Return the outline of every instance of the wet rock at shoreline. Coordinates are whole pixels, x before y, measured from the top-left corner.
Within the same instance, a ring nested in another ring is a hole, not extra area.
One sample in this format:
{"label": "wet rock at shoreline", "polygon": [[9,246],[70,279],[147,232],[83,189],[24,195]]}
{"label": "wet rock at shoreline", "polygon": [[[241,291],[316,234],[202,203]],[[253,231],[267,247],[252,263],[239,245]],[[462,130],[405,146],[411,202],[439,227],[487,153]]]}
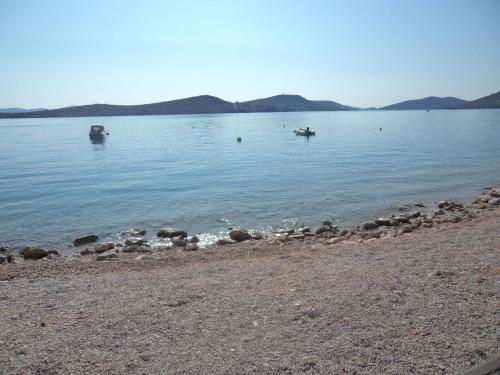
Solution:
{"label": "wet rock at shoreline", "polygon": [[306,237],[304,233],[296,233],[298,234],[293,234],[289,236],[288,237],[289,240],[302,240],[306,238],[304,237]]}
{"label": "wet rock at shoreline", "polygon": [[413,212],[409,214],[408,215],[407,217],[411,219],[412,218],[417,218],[421,216],[421,212],[420,211],[416,211],[414,212]]}
{"label": "wet rock at shoreline", "polygon": [[98,236],[93,234],[89,234],[91,235],[88,235],[81,237],[78,238],[73,241],[73,244],[75,247],[90,243],[97,242],[98,238]]}
{"label": "wet rock at shoreline", "polygon": [[31,260],[35,260],[43,258],[48,256],[49,255],[49,251],[45,249],[41,248],[35,248],[27,247],[22,249],[19,253],[23,256],[24,259]]}
{"label": "wet rock at shoreline", "polygon": [[305,226],[301,228],[298,231],[302,233],[310,232],[310,228],[309,226]]}
{"label": "wet rock at shoreline", "polygon": [[375,220],[375,224],[377,224],[379,226],[389,226],[391,222],[392,221],[388,218],[387,218],[382,217]]}
{"label": "wet rock at shoreline", "polygon": [[253,235],[252,233],[251,239],[254,240],[260,240],[264,239],[264,235],[260,233],[254,233]]}
{"label": "wet rock at shoreline", "polygon": [[417,207],[425,207],[425,204],[422,202],[416,202],[414,205]]}
{"label": "wet rock at shoreline", "polygon": [[111,259],[117,258],[117,254],[114,252],[109,251],[101,254],[97,254],[96,259],[98,261],[110,260]]}
{"label": "wet rock at shoreline", "polygon": [[187,242],[184,238],[180,237],[173,239],[172,244],[177,247],[185,247],[187,246]]}
{"label": "wet rock at shoreline", "polygon": [[335,232],[336,230],[337,229],[333,227],[328,225],[322,225],[322,226],[317,229],[316,228],[315,234],[319,235],[320,234],[327,232]]}
{"label": "wet rock at shoreline", "polygon": [[131,245],[126,247],[122,250],[124,254],[125,253],[133,253],[135,252],[140,253],[148,253],[152,252],[151,248],[149,246],[145,245]]}
{"label": "wet rock at shoreline", "polygon": [[494,189],[490,191],[489,194],[492,197],[496,198],[500,197],[500,191],[499,191],[495,189]]}
{"label": "wet rock at shoreline", "polygon": [[328,219],[327,219],[323,221],[322,224],[324,226],[333,227],[333,223],[332,220]]}
{"label": "wet rock at shoreline", "polygon": [[365,222],[364,224],[363,222],[362,229],[365,231],[373,230],[378,229],[379,225],[373,222]]}
{"label": "wet rock at shoreline", "polygon": [[390,221],[389,225],[395,227],[395,226],[399,226],[400,224],[400,223],[397,219],[393,218]]}
{"label": "wet rock at shoreline", "polygon": [[395,216],[395,220],[396,220],[400,223],[409,223],[409,218],[405,216],[401,216],[403,215],[396,217]]}
{"label": "wet rock at shoreline", "polygon": [[147,232],[146,231],[144,228],[138,228],[130,230],[128,234],[132,235],[133,236],[142,236],[146,235]]}
{"label": "wet rock at shoreline", "polygon": [[97,253],[103,253],[114,248],[114,244],[112,243],[103,243],[98,245],[94,248],[94,252]]}
{"label": "wet rock at shoreline", "polygon": [[500,203],[500,198],[493,198],[489,200],[488,203],[488,204],[493,205],[499,205]]}
{"label": "wet rock at shoreline", "polygon": [[192,236],[189,240],[189,243],[198,243],[200,241],[198,237],[196,235]]}
{"label": "wet rock at shoreline", "polygon": [[136,245],[141,246],[139,245],[147,244],[148,242],[148,240],[144,238],[130,238],[125,241],[125,246],[129,246]]}
{"label": "wet rock at shoreline", "polygon": [[159,230],[157,234],[157,237],[163,238],[167,238],[180,237],[186,238],[188,235],[186,231],[177,229],[175,228],[166,227]]}
{"label": "wet rock at shoreline", "polygon": [[445,200],[443,200],[438,203],[438,208],[441,208],[439,209],[443,208],[448,205],[448,202]]}
{"label": "wet rock at shoreline", "polygon": [[82,250],[81,249],[80,254],[82,256],[93,255],[94,253],[94,251],[88,248],[86,248]]}
{"label": "wet rock at shoreline", "polygon": [[235,241],[240,242],[250,240],[252,237],[250,233],[245,230],[238,229],[234,229],[229,232],[229,234],[230,238]]}

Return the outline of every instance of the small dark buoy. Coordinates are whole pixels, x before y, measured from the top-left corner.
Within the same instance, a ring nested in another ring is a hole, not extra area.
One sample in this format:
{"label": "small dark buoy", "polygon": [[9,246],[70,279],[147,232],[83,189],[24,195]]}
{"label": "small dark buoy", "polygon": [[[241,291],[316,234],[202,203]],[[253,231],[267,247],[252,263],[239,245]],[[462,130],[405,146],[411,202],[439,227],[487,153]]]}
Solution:
{"label": "small dark buoy", "polygon": [[285,124],[283,126],[285,129]]}
{"label": "small dark buoy", "polygon": [[380,131],[382,131],[382,128],[380,128]]}
{"label": "small dark buoy", "polygon": [[237,138],[237,142],[240,143],[241,143],[242,139],[239,135]]}

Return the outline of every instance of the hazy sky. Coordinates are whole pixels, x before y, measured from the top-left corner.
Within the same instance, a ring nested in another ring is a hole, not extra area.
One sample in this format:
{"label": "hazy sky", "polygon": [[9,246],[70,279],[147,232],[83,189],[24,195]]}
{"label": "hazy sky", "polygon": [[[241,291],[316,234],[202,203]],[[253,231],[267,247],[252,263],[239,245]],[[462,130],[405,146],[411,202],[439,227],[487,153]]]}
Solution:
{"label": "hazy sky", "polygon": [[500,90],[500,0],[353,1],[313,0],[180,1],[32,0],[0,0],[0,107],[55,107],[93,103],[140,104],[204,94],[211,94],[230,101],[240,101],[283,93],[300,94],[311,99],[328,99],[355,106],[380,106],[407,99],[429,96],[456,96],[466,99],[474,99]]}

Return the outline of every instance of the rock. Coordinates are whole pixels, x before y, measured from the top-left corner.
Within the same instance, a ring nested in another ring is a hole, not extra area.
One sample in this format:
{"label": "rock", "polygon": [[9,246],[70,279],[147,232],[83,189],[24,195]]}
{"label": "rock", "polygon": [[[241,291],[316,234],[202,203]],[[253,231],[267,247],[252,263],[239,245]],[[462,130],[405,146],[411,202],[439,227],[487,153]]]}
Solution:
{"label": "rock", "polygon": [[411,208],[407,205],[400,205],[402,206],[398,206],[398,211],[407,211]]}
{"label": "rock", "polygon": [[125,245],[127,246],[138,245],[138,246],[149,243],[148,242],[148,240],[144,238],[130,238],[125,241]]}
{"label": "rock", "polygon": [[9,246],[0,246],[0,253],[9,253],[11,250]]}
{"label": "rock", "polygon": [[410,233],[415,229],[413,225],[409,224],[411,225],[406,225],[401,228],[401,232],[404,233]]}
{"label": "rock", "polygon": [[329,219],[327,219],[323,221],[322,225],[325,226],[331,227],[333,226],[333,222]]}
{"label": "rock", "polygon": [[235,241],[240,242],[244,241],[252,239],[251,238],[251,234],[244,230],[238,229],[234,229],[229,232],[229,234],[230,238]]}
{"label": "rock", "polygon": [[147,233],[145,229],[143,228],[137,228],[130,231],[129,234],[133,236],[143,236]]}
{"label": "rock", "polygon": [[49,251],[45,249],[41,248],[33,248],[27,247],[29,248],[24,248],[20,253],[23,257],[25,259],[35,260],[38,259],[45,257],[49,255]]}
{"label": "rock", "polygon": [[384,232],[380,230],[374,231],[376,230],[370,230],[366,231],[358,233],[358,234],[361,238],[365,240],[368,239],[373,239],[371,238],[379,239],[380,237],[383,233]]}
{"label": "rock", "polygon": [[82,250],[81,249],[80,254],[81,256],[85,256],[94,254],[94,251],[90,249],[86,248]]}
{"label": "rock", "polygon": [[433,224],[432,222],[424,222],[422,225],[422,227],[426,228],[430,228],[434,225]]}
{"label": "rock", "polygon": [[421,212],[417,211],[415,212],[413,212],[408,215],[408,218],[417,218],[421,216]]}
{"label": "rock", "polygon": [[252,234],[251,239],[254,240],[262,240],[264,238],[262,234],[260,233],[254,233],[256,234]]}
{"label": "rock", "polygon": [[7,260],[6,256],[4,254],[0,254],[0,264],[2,264],[6,262]]}
{"label": "rock", "polygon": [[490,191],[489,194],[492,197],[496,198],[500,197],[500,192],[494,189]]}
{"label": "rock", "polygon": [[492,198],[490,197],[492,196],[483,194],[484,195],[480,195],[474,202],[475,203],[486,203]]}
{"label": "rock", "polygon": [[151,248],[149,246],[145,245],[132,245],[125,247],[123,250],[124,253],[131,253],[135,252],[140,253],[148,253],[152,252]]}
{"label": "rock", "polygon": [[500,198],[492,198],[494,199],[490,199],[488,202],[488,204],[493,205],[499,205],[500,203]]}
{"label": "rock", "polygon": [[7,260],[8,263],[13,263],[14,261],[15,255],[11,253],[7,253],[6,255],[5,253],[5,256]]}
{"label": "rock", "polygon": [[407,223],[409,222],[409,218],[405,216],[397,216],[399,217],[395,217],[395,221],[396,220],[400,223]]}
{"label": "rock", "polygon": [[73,244],[75,247],[90,243],[96,242],[98,240],[98,236],[93,234],[92,234],[81,237],[80,237],[74,240]]}
{"label": "rock", "polygon": [[315,231],[316,234],[320,234],[326,232],[332,232],[333,230],[334,229],[330,226],[324,225],[320,227]]}
{"label": "rock", "polygon": [[51,255],[56,256],[60,256],[59,252],[56,250],[48,250],[50,256]]}
{"label": "rock", "polygon": [[294,234],[289,236],[288,239],[291,240],[303,240],[305,238],[305,234],[301,233],[297,234]]}
{"label": "rock", "polygon": [[175,228],[166,227],[157,232],[157,237],[164,238],[182,237],[185,238],[187,237],[187,232],[182,230],[179,230]]}
{"label": "rock", "polygon": [[443,208],[448,205],[448,202],[445,200],[443,200],[438,203],[438,208],[441,208],[439,209]]}
{"label": "rock", "polygon": [[96,260],[99,261],[109,260],[112,259],[117,258],[117,254],[114,252],[104,252],[106,253],[99,254],[96,256]]}
{"label": "rock", "polygon": [[172,241],[173,246],[182,247],[186,247],[187,245],[187,241],[185,239],[181,238],[178,238]]}
{"label": "rock", "polygon": [[392,220],[391,218],[389,225],[392,226],[399,226],[400,224],[400,223],[397,219],[393,218]]}
{"label": "rock", "polygon": [[198,250],[198,246],[197,243],[189,243],[185,248],[186,251],[194,251]]}
{"label": "rock", "polygon": [[371,222],[366,222],[362,225],[362,229],[365,230],[374,230],[378,228],[378,224]]}
{"label": "rock", "polygon": [[[98,245],[94,248],[94,252],[97,253],[103,253],[114,248],[114,244],[112,243],[103,243]],[[80,253],[81,255],[81,252]]]}
{"label": "rock", "polygon": [[299,232],[303,233],[310,232],[310,230],[309,226],[305,226],[301,228],[300,227]]}
{"label": "rock", "polygon": [[192,236],[189,240],[189,243],[198,243],[200,241],[198,237],[196,235]]}
{"label": "rock", "polygon": [[375,220],[375,223],[380,226],[389,226],[391,222],[392,221],[388,218],[384,218],[382,217]]}
{"label": "rock", "polygon": [[420,202],[416,202],[414,205],[417,207],[425,207],[424,203]]}
{"label": "rock", "polygon": [[230,239],[219,239],[216,243],[216,244],[221,246],[226,245],[233,244],[237,242]]}
{"label": "rock", "polygon": [[344,229],[340,231],[339,236],[344,237],[349,236],[351,233],[349,229]]}

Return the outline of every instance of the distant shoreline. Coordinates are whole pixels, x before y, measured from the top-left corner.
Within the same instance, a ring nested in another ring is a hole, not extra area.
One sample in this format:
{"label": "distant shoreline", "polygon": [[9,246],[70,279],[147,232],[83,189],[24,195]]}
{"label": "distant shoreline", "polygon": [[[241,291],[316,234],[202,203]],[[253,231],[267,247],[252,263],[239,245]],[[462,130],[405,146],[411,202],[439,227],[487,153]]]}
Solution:
{"label": "distant shoreline", "polygon": [[383,107],[359,108],[328,100],[310,100],[298,95],[280,95],[242,102],[229,102],[214,96],[206,95],[148,104],[130,105],[93,104],[38,111],[29,111],[10,113],[0,112],[0,118],[39,118],[84,117],[127,116],[164,115],[214,114],[231,113],[261,113],[284,112],[305,112],[379,110],[412,110],[473,109],[491,109],[500,108],[500,92],[472,101],[468,101],[453,97],[430,97],[402,102]]}

